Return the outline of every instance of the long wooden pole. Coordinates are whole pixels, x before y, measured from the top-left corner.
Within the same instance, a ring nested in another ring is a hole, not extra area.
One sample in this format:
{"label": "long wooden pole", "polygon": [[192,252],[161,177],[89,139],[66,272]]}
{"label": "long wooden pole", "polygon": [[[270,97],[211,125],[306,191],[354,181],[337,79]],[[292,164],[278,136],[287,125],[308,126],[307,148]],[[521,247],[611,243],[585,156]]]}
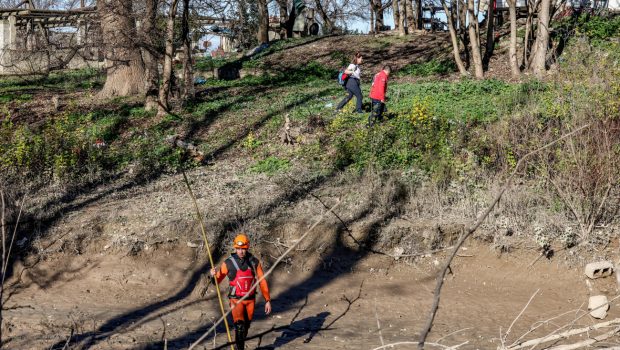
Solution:
{"label": "long wooden pole", "polygon": [[[200,224],[202,235],[208,256],[211,268],[215,268],[215,266],[210,249],[206,233],[203,217],[199,209],[196,199],[194,195],[187,177],[184,171],[182,170],[183,177],[189,193],[192,199],[195,209],[197,218]],[[227,320],[223,302],[220,290],[219,285],[216,280],[214,284],[216,289],[221,311],[224,316],[224,322],[229,342],[231,345],[231,350],[234,350],[234,346],[231,344],[233,343],[229,327]]]}

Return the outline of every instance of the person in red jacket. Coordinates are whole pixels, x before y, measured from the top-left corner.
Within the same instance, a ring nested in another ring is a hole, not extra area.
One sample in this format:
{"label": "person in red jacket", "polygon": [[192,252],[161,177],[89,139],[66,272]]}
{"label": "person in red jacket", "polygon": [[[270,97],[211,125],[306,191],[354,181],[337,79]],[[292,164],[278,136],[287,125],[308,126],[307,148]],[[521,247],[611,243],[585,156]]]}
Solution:
{"label": "person in red jacket", "polygon": [[[233,244],[235,252],[222,263],[218,271],[214,268],[211,269],[210,274],[216,280],[218,284],[226,277],[228,277],[230,287],[228,295],[235,328],[235,339],[236,349],[243,350],[249,327],[253,317],[255,305],[255,298],[256,290],[252,287],[256,281],[262,279],[259,284],[261,292],[266,302],[265,307],[265,312],[267,315],[271,313],[271,306],[269,290],[267,282],[263,277],[264,273],[261,265],[258,259],[248,252],[250,241],[246,234],[240,234],[235,237]],[[239,301],[243,296],[250,295],[246,300]]]}
{"label": "person in red jacket", "polygon": [[387,88],[388,79],[391,72],[391,68],[389,65],[385,65],[381,71],[374,76],[373,82],[371,87],[369,96],[372,102],[372,106],[371,113],[368,120],[368,127],[372,126],[375,120],[379,121],[382,119],[382,115],[385,109],[385,103]]}

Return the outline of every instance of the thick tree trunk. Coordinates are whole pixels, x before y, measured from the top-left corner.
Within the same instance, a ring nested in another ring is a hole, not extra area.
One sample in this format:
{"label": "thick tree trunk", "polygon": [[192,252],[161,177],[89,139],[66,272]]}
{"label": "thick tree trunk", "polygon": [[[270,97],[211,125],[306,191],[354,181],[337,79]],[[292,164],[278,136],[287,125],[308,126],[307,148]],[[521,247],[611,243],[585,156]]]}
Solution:
{"label": "thick tree trunk", "polygon": [[266,0],[257,0],[258,10],[258,17],[259,21],[257,39],[261,43],[265,43],[269,42],[269,16],[267,2]]}
{"label": "thick tree trunk", "polygon": [[517,25],[516,4],[516,0],[507,0],[509,6],[510,28],[510,37],[509,58],[509,62],[511,73],[514,78],[518,78],[520,75],[520,70],[518,62],[517,53]]}
{"label": "thick tree trunk", "polygon": [[409,1],[407,0],[399,0],[399,5],[398,3],[399,9],[400,18],[399,25],[399,36],[403,36],[407,34],[406,15],[406,1]]}
{"label": "thick tree trunk", "polygon": [[549,28],[551,0],[542,0],[538,15],[538,22],[536,40],[534,46],[534,50],[532,62],[532,71],[537,78],[543,78],[546,71],[546,59],[549,42]]}
{"label": "thick tree trunk", "polygon": [[136,29],[131,2],[119,0],[108,0],[106,1],[98,1],[97,5],[100,13],[101,24],[105,57],[106,81],[102,89],[98,94],[99,99],[117,96],[143,95],[146,91],[145,77],[145,69],[142,59],[139,45],[133,40],[136,36]]}
{"label": "thick tree trunk", "polygon": [[149,111],[157,109],[158,101],[158,86],[159,78],[157,50],[155,46],[155,40],[157,36],[156,31],[156,18],[159,0],[146,0],[145,5],[145,17],[141,27],[143,42],[142,55],[145,66],[146,84],[145,110]]}
{"label": "thick tree trunk", "polygon": [[369,34],[375,35],[374,34],[376,33],[375,18],[376,9],[375,6],[375,0],[369,0],[370,17],[369,30]]}
{"label": "thick tree trunk", "polygon": [[395,31],[400,33],[401,23],[400,17],[399,0],[393,0],[392,3],[393,14],[394,20],[394,29]]}
{"label": "thick tree trunk", "polygon": [[479,33],[477,24],[478,20],[475,13],[475,5],[474,0],[468,0],[468,8],[469,18],[468,29],[471,49],[474,66],[474,75],[476,79],[484,79],[484,74],[479,39]]}
{"label": "thick tree trunk", "polygon": [[163,65],[162,82],[159,93],[159,106],[158,113],[159,115],[167,113],[169,110],[169,96],[172,85],[173,75],[173,71],[174,41],[174,27],[177,9],[179,0],[173,0],[170,6],[169,12],[166,25],[164,62]]}
{"label": "thick tree trunk", "polygon": [[460,55],[459,44],[454,22],[452,18],[453,17],[451,12],[448,8],[446,4],[445,0],[441,0],[441,4],[447,17],[448,27],[451,39],[453,50],[453,55],[460,74],[463,76],[467,76],[467,71],[461,59]]}
{"label": "thick tree trunk", "polygon": [[405,9],[407,25],[407,31],[410,35],[411,34],[413,33],[415,29],[415,25],[413,9],[412,0],[403,0],[405,4]]}
{"label": "thick tree trunk", "polygon": [[189,20],[189,6],[190,0],[183,0],[182,30],[183,50],[184,55],[183,66],[183,79],[182,100],[187,101],[193,99],[195,94],[193,79],[192,60],[193,61],[191,44]]}
{"label": "thick tree trunk", "polygon": [[375,24],[376,32],[379,33],[384,25],[384,9],[382,6],[381,0],[376,0],[376,7]]}

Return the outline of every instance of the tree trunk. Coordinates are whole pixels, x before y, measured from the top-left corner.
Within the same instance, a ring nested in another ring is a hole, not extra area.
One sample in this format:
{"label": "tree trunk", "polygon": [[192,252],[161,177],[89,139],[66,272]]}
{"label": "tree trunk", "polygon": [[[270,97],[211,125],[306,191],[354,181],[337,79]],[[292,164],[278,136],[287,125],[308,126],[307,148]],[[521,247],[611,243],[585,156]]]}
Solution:
{"label": "tree trunk", "polygon": [[398,7],[399,5],[399,15],[400,13],[399,20],[399,36],[403,36],[407,34],[406,18],[406,4],[405,4],[407,0],[399,0]]}
{"label": "tree trunk", "polygon": [[316,7],[320,14],[324,22],[324,33],[331,34],[333,31],[335,26],[333,20],[329,18],[320,0],[315,0]]}
{"label": "tree trunk", "polygon": [[394,30],[399,33],[400,33],[401,24],[399,6],[399,0],[393,0],[392,3],[394,22]]}
{"label": "tree trunk", "polygon": [[99,99],[117,96],[144,95],[146,91],[146,83],[145,69],[141,56],[140,47],[134,41],[136,30],[131,1],[113,0],[98,1],[98,7],[100,15],[105,59],[106,81],[102,89],[98,94]]}
{"label": "tree trunk", "polygon": [[155,46],[155,40],[157,36],[156,31],[156,18],[159,0],[146,0],[145,5],[145,16],[141,28],[143,41],[142,50],[142,55],[145,66],[146,84],[145,110],[150,111],[156,109],[158,104],[158,82],[159,78],[157,50]]}
{"label": "tree trunk", "polygon": [[376,12],[375,5],[375,0],[369,0],[370,21],[369,26],[369,34],[375,35],[374,34],[376,33],[375,20],[375,10]]}
{"label": "tree trunk", "polygon": [[492,0],[488,5],[486,22],[487,26],[486,41],[485,54],[483,60],[483,68],[488,69],[489,63],[494,51],[495,43],[494,33],[495,19],[494,20],[495,14]]}
{"label": "tree trunk", "polygon": [[382,5],[381,0],[375,0],[376,2],[376,6],[375,25],[375,29],[376,33],[379,33],[384,25],[384,9]]}
{"label": "tree trunk", "polygon": [[458,32],[460,36],[460,43],[462,46],[461,51],[463,51],[465,55],[465,64],[468,69],[470,65],[470,52],[468,44],[469,38],[467,31],[467,5],[464,0],[457,0],[458,8],[457,14],[458,16]]}
{"label": "tree trunk", "polygon": [[531,44],[532,38],[533,18],[539,3],[539,0],[527,0],[528,7],[528,15],[526,21],[525,32],[523,46],[523,60],[522,64],[524,67],[529,69],[531,61]]}
{"label": "tree trunk", "polygon": [[[453,19],[452,18],[453,16],[451,12],[448,8],[446,4],[445,0],[441,0],[441,4],[446,14],[447,21],[453,49],[453,55],[457,66],[461,75],[466,77],[467,71],[461,59],[460,54],[458,39]],[[453,7],[452,11],[456,10]]]}
{"label": "tree trunk", "polygon": [[184,54],[183,69],[183,78],[182,101],[188,101],[194,98],[195,93],[193,77],[192,62],[193,58],[192,53],[189,20],[189,6],[190,0],[183,0],[182,30],[183,50]]}
{"label": "tree trunk", "polygon": [[269,16],[267,2],[266,0],[257,0],[259,24],[258,29],[257,40],[261,43],[265,43],[269,42]]}
{"label": "tree trunk", "polygon": [[468,6],[469,20],[468,27],[471,50],[472,50],[472,55],[474,66],[474,75],[476,79],[484,79],[484,74],[479,40],[479,32],[477,24],[479,22],[475,13],[475,5],[474,0],[468,0]]}
{"label": "tree trunk", "polygon": [[163,66],[162,83],[159,93],[159,106],[158,113],[159,115],[167,113],[169,110],[169,105],[168,101],[173,79],[173,71],[174,41],[174,27],[176,14],[179,0],[173,0],[170,6],[169,12],[166,25],[165,45],[164,62]]}
{"label": "tree trunk", "polygon": [[514,78],[518,78],[520,75],[520,70],[517,57],[517,25],[516,4],[516,0],[507,0],[509,6],[510,28],[510,37],[509,58],[509,62],[511,73]]}
{"label": "tree trunk", "polygon": [[403,0],[405,4],[405,8],[407,25],[407,31],[410,35],[414,32],[415,28],[414,16],[413,9],[412,0]]}
{"label": "tree trunk", "polygon": [[534,46],[534,50],[532,62],[532,70],[535,76],[540,79],[543,78],[546,71],[546,59],[549,42],[549,28],[551,0],[542,0],[538,15],[538,22],[536,40]]}
{"label": "tree trunk", "polygon": [[[422,1],[424,0],[416,0],[417,9],[416,11],[416,15],[417,29],[421,30],[424,29],[423,16],[423,12]],[[431,4],[431,6],[435,6],[433,5]]]}
{"label": "tree trunk", "polygon": [[287,38],[287,31],[286,29],[288,16],[287,1],[285,0],[278,0],[279,10],[280,35],[280,39],[284,39]]}

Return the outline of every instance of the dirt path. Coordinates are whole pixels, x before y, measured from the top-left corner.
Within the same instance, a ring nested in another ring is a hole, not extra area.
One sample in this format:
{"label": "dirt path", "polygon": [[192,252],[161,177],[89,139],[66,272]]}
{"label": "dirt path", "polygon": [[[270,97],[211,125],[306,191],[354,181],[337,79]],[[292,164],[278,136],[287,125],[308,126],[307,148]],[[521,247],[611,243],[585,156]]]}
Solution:
{"label": "dirt path", "polygon": [[[30,275],[25,275],[23,288],[16,290],[7,303],[5,335],[9,349],[62,349],[73,330],[70,341],[71,347],[87,344],[89,349],[163,349],[162,339],[167,339],[169,349],[185,348],[206,330],[219,315],[213,287],[209,287],[204,299],[199,295],[206,285],[200,274],[203,265],[195,260],[195,250],[183,247],[136,256],[59,256],[40,263]],[[426,317],[431,301],[438,256],[422,258],[410,263],[396,262],[391,258],[371,256],[355,262],[356,256],[341,256],[329,262],[315,260],[301,266],[283,265],[270,279],[274,303],[274,314],[265,317],[261,302],[250,333],[249,348],[316,349],[372,349],[384,343],[414,341]],[[446,283],[439,312],[429,340],[451,345],[467,341],[463,348],[496,348],[500,343],[499,339],[534,293],[540,290],[527,309],[514,325],[508,338],[509,344],[536,323],[566,313],[529,335],[527,339],[547,334],[583,314],[588,296],[580,271],[566,269],[562,263],[539,260],[531,269],[527,267],[536,256],[532,254],[497,257],[485,247],[468,247],[458,258]],[[210,338],[203,346],[208,349],[221,348],[226,339],[220,326],[216,339]],[[599,282],[598,288],[613,298],[616,291],[612,281]],[[595,321],[586,315],[575,322],[575,326],[590,325]],[[613,305],[609,317],[618,317],[620,313]],[[398,347],[403,349],[416,348],[412,345]],[[49,281],[38,285],[37,280]]]}

